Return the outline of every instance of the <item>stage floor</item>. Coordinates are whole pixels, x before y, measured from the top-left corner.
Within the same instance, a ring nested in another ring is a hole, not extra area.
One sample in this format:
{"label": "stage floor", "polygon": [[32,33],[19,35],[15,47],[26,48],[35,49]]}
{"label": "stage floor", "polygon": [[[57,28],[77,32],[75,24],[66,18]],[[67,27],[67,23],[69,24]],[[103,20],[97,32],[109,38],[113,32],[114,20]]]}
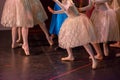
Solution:
{"label": "stage floor", "polygon": [[25,56],[24,52],[21,48],[11,49],[11,31],[9,30],[0,31],[0,80],[120,80],[120,57],[116,58],[115,55],[115,54],[120,52],[120,48],[110,48],[110,56],[108,57],[104,57],[104,59],[103,61],[99,61],[98,66],[99,67],[95,70],[92,70],[91,67],[91,60],[88,59],[89,56],[83,47],[78,47],[73,49],[74,55],[76,59],[74,60],[76,61],[60,61],[61,57],[67,56],[66,51],[66,50],[60,48],[56,49],[57,45],[57,41],[55,38],[55,45],[53,46],[49,46],[44,34],[34,33],[30,33],[29,38],[29,42],[31,55],[29,56]]}

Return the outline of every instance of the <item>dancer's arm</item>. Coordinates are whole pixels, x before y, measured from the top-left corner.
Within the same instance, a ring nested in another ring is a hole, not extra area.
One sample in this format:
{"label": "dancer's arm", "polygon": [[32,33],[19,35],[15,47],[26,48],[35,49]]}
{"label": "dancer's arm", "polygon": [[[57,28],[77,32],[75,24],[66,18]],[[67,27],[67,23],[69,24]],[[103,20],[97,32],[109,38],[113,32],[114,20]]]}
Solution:
{"label": "dancer's arm", "polygon": [[111,1],[112,0],[103,0],[95,1],[97,0],[93,1],[97,4],[100,4]]}
{"label": "dancer's arm", "polygon": [[90,9],[94,6],[94,2],[91,0],[89,0],[89,4],[87,6],[79,8],[78,9],[80,12],[85,11]]}
{"label": "dancer's arm", "polygon": [[61,10],[55,11],[51,8],[49,6],[48,9],[51,13],[56,14],[65,13],[71,5],[71,2],[67,0],[66,4],[64,6],[60,1],[56,0],[52,0],[55,2],[61,7]]}
{"label": "dancer's arm", "polygon": [[71,2],[68,0],[67,0],[65,5],[63,5],[60,1],[56,0],[52,0],[55,2],[64,10],[66,11],[71,5]]}
{"label": "dancer's arm", "polygon": [[120,6],[117,0],[112,0],[111,4],[112,10],[113,8],[116,12],[120,7]]}
{"label": "dancer's arm", "polygon": [[63,9],[59,10],[56,11],[52,9],[52,8],[48,6],[48,10],[53,14],[60,14],[65,12]]}

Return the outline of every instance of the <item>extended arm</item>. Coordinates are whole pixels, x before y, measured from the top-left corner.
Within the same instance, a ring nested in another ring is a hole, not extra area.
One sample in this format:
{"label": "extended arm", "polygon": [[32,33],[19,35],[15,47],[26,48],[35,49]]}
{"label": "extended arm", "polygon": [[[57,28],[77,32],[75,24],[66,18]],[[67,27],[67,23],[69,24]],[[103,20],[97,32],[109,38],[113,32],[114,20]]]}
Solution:
{"label": "extended arm", "polygon": [[91,0],[89,0],[89,5],[78,9],[80,10],[78,11],[85,11],[91,9],[94,4],[95,3]]}
{"label": "extended arm", "polygon": [[95,1],[97,0],[93,1],[97,4],[100,4],[111,1],[112,0],[101,0]]}
{"label": "extended arm", "polygon": [[61,8],[61,10],[55,11],[51,8],[49,6],[48,9],[51,13],[56,14],[65,13],[71,5],[73,3],[68,0],[64,1],[66,2],[62,4],[61,2],[57,0],[53,0],[54,2],[58,4]]}
{"label": "extended arm", "polygon": [[71,4],[72,3],[68,0],[66,0],[66,4],[63,5],[61,2],[57,0],[52,0],[55,2],[64,10],[66,11],[70,6]]}
{"label": "extended arm", "polygon": [[63,10],[64,8],[64,6],[60,1],[56,0],[52,0],[59,5]]}
{"label": "extended arm", "polygon": [[53,14],[58,14],[66,12],[63,10],[63,9],[55,11],[50,7],[48,5],[48,10]]}

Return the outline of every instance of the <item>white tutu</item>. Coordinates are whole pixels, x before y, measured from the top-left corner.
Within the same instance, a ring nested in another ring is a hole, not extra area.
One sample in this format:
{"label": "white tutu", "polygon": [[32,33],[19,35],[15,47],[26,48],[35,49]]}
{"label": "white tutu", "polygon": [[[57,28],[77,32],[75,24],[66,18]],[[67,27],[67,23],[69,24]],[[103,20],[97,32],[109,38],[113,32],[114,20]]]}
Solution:
{"label": "white tutu", "polygon": [[96,8],[93,12],[92,16],[91,17],[92,22],[94,26],[95,32],[96,30],[97,40],[98,38],[97,42],[101,43],[99,42],[115,41],[118,41],[119,39],[119,29],[117,21],[116,15],[114,10],[110,9],[104,11],[97,9]]}
{"label": "white tutu", "polygon": [[33,27],[33,18],[31,8],[29,2],[29,0],[6,0],[3,10],[1,21],[1,24],[7,27]]}
{"label": "white tutu", "polygon": [[82,14],[78,15],[80,16],[72,17],[68,17],[63,24],[60,30],[59,37],[59,46],[63,48],[71,48],[83,45],[89,43],[96,42],[96,37],[94,31],[93,26],[91,22],[86,15]]}

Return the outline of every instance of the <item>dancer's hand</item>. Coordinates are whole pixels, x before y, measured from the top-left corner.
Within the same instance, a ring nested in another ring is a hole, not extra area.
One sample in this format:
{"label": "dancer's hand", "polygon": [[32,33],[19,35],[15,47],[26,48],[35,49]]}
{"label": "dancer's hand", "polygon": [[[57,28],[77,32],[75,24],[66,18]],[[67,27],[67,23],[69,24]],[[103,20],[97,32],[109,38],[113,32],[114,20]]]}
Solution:
{"label": "dancer's hand", "polygon": [[48,7],[49,13],[50,11],[53,15],[54,11],[49,5]]}
{"label": "dancer's hand", "polygon": [[80,12],[81,12],[81,9],[79,8],[76,9]]}

